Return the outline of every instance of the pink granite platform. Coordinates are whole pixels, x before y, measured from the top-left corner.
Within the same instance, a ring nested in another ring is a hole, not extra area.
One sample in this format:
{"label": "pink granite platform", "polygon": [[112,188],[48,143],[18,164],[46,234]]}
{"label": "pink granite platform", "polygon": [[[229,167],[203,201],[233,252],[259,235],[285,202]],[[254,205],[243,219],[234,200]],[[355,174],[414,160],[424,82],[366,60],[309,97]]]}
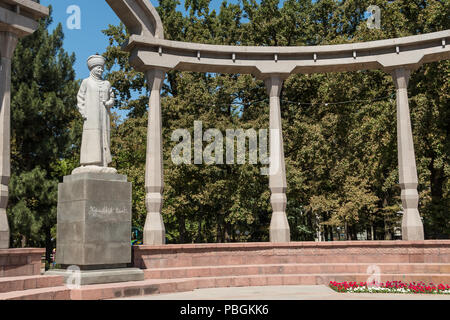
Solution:
{"label": "pink granite platform", "polygon": [[45,249],[37,248],[20,248],[18,249],[0,249],[0,277],[10,277],[25,276],[40,275],[41,271],[41,258],[45,253]]}
{"label": "pink granite platform", "polygon": [[0,293],[5,293],[15,291],[20,291],[60,286],[64,285],[64,278],[61,276],[44,276],[39,275],[35,276],[28,276],[10,277],[6,277],[0,278]]}
{"label": "pink granite platform", "polygon": [[328,242],[256,243],[200,244],[167,245],[163,246],[133,246],[134,266],[144,269],[145,281],[89,285],[76,289],[68,289],[58,278],[37,281],[34,289],[31,280],[25,278],[17,279],[20,283],[4,281],[3,287],[15,288],[19,290],[0,293],[0,300],[20,299],[45,300],[69,299],[74,300],[90,300],[109,299],[153,294],[182,292],[205,288],[279,285],[326,285],[331,281],[367,281],[370,275],[367,271],[375,266],[380,271],[380,281],[427,282],[450,284],[450,241],[443,240],[411,241],[354,241]]}

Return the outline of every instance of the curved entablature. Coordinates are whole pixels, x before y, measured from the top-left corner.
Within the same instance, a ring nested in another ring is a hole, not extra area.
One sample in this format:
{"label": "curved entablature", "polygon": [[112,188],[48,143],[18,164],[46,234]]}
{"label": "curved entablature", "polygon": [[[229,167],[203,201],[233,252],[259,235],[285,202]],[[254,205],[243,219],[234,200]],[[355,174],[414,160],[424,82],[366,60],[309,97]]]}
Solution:
{"label": "curved entablature", "polygon": [[411,69],[418,68],[421,64],[450,58],[450,45],[446,45],[450,39],[450,30],[445,31],[396,39],[338,45],[293,47],[254,47],[210,45],[144,38],[137,36],[132,36],[126,49],[131,52],[131,62],[137,69],[142,70],[153,68],[174,69],[186,71],[231,73],[250,73],[260,78],[265,78],[265,75],[276,73],[287,76],[294,73],[310,73],[381,69],[389,71],[400,66],[405,66]]}
{"label": "curved entablature", "polygon": [[213,45],[164,40],[162,36],[149,36],[145,30],[155,30],[163,34],[163,27],[158,13],[148,0],[106,0],[116,12],[131,32],[131,36],[125,49],[131,53],[130,62],[137,69],[143,71],[154,68],[165,70],[175,69],[185,71],[229,73],[248,73],[262,79],[266,78],[269,74],[279,74],[282,78],[297,73],[316,73],[349,71],[373,69],[382,69],[389,72],[399,67],[406,67],[414,70],[424,63],[442,60],[450,58],[450,30],[408,37],[367,42],[335,45],[275,47],[264,46],[235,46]]}
{"label": "curved entablature", "polygon": [[125,25],[131,34],[138,35],[145,37],[164,39],[164,35],[163,26],[158,13],[149,0],[106,0],[106,1]]}

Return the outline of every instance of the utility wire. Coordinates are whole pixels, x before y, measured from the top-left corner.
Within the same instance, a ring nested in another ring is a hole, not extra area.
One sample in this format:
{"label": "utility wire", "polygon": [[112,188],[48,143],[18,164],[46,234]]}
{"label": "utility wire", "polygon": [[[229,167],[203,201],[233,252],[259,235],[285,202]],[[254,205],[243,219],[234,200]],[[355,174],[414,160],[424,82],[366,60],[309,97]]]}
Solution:
{"label": "utility wire", "polygon": [[[281,104],[285,104],[306,105],[312,106],[315,105],[326,105],[324,106],[333,105],[339,105],[357,103],[368,103],[381,101],[394,98],[395,97],[395,93],[390,94],[392,95],[377,98],[373,99],[357,100],[352,100],[336,102],[300,102],[280,99]],[[241,102],[237,102],[231,103],[231,105],[235,105],[250,106],[262,102],[269,102],[269,99],[265,98],[267,99],[258,100],[245,103]],[[230,104],[208,104],[194,103],[194,105],[199,106],[229,106]]]}
{"label": "utility wire", "polygon": [[[395,97],[395,93],[390,94],[392,95],[377,98],[373,99],[353,100],[342,101],[336,102],[300,102],[280,99],[281,104],[292,104],[300,106],[303,105],[311,106],[318,105],[323,105],[327,106],[332,105],[340,105],[358,103],[369,103],[387,100],[388,99],[392,99]],[[263,99],[251,101],[246,103],[242,102],[238,102],[218,104],[214,103],[210,104],[199,103],[195,102],[190,104],[197,106],[202,106],[206,107],[210,106],[217,107],[222,106],[227,107],[231,105],[251,106],[262,102],[269,102],[268,98]],[[130,99],[126,102],[129,103]]]}
{"label": "utility wire", "polygon": [[391,95],[383,97],[373,99],[359,100],[352,100],[336,102],[326,102],[308,103],[298,102],[286,100],[279,100],[283,103],[293,104],[302,105],[326,105],[324,106],[333,105],[338,105],[356,103],[368,103],[386,100],[387,99],[392,98],[396,95],[395,94],[391,94]]}

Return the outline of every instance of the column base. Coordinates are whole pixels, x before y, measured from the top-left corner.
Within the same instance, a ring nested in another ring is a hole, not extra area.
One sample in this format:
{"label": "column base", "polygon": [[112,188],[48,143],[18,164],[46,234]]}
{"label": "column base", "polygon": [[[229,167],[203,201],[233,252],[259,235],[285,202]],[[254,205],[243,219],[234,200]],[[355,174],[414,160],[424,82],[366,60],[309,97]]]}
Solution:
{"label": "column base", "polygon": [[9,277],[32,276],[41,275],[41,261],[42,257],[45,253],[45,249],[41,248],[12,248],[8,249],[0,249],[0,279],[3,277]]}
{"label": "column base", "polygon": [[88,270],[83,270],[75,272],[70,270],[57,269],[48,271],[44,275],[56,275],[64,277],[64,282],[69,285],[87,285],[96,284],[113,283],[133,281],[140,281],[144,280],[144,274],[143,270],[136,268],[120,268],[116,269],[110,269]]}
{"label": "column base", "polygon": [[402,223],[402,240],[414,241],[419,240],[424,240],[424,233],[423,224],[417,209],[405,209],[403,214]]}
{"label": "column base", "polygon": [[270,242],[290,242],[290,230],[287,218],[285,212],[274,212],[272,215],[270,227]]}
{"label": "column base", "polygon": [[[7,249],[9,248],[10,234],[8,222],[6,213],[4,212],[0,212],[0,249]],[[2,210],[0,211],[4,211],[6,210]]]}
{"label": "column base", "polygon": [[165,244],[165,228],[163,220],[161,215],[158,211],[153,213],[148,213],[143,233],[143,241],[144,245],[161,245]]}

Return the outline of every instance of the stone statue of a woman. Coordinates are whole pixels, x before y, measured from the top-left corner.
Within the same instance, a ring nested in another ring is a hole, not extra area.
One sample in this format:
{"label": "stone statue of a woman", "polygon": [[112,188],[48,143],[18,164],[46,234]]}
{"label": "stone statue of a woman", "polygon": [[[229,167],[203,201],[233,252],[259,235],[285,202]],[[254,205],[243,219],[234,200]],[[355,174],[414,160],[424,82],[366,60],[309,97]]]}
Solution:
{"label": "stone statue of a woman", "polygon": [[112,161],[110,149],[110,109],[114,104],[114,94],[112,90],[111,85],[108,81],[102,79],[102,75],[104,70],[105,61],[104,57],[97,55],[93,55],[88,58],[87,63],[90,73],[89,78],[84,79],[79,90],[77,98],[78,102],[78,109],[84,119],[80,159],[81,167],[74,170],[72,174],[87,172],[99,172],[116,173],[116,169],[108,168],[108,164]]}

